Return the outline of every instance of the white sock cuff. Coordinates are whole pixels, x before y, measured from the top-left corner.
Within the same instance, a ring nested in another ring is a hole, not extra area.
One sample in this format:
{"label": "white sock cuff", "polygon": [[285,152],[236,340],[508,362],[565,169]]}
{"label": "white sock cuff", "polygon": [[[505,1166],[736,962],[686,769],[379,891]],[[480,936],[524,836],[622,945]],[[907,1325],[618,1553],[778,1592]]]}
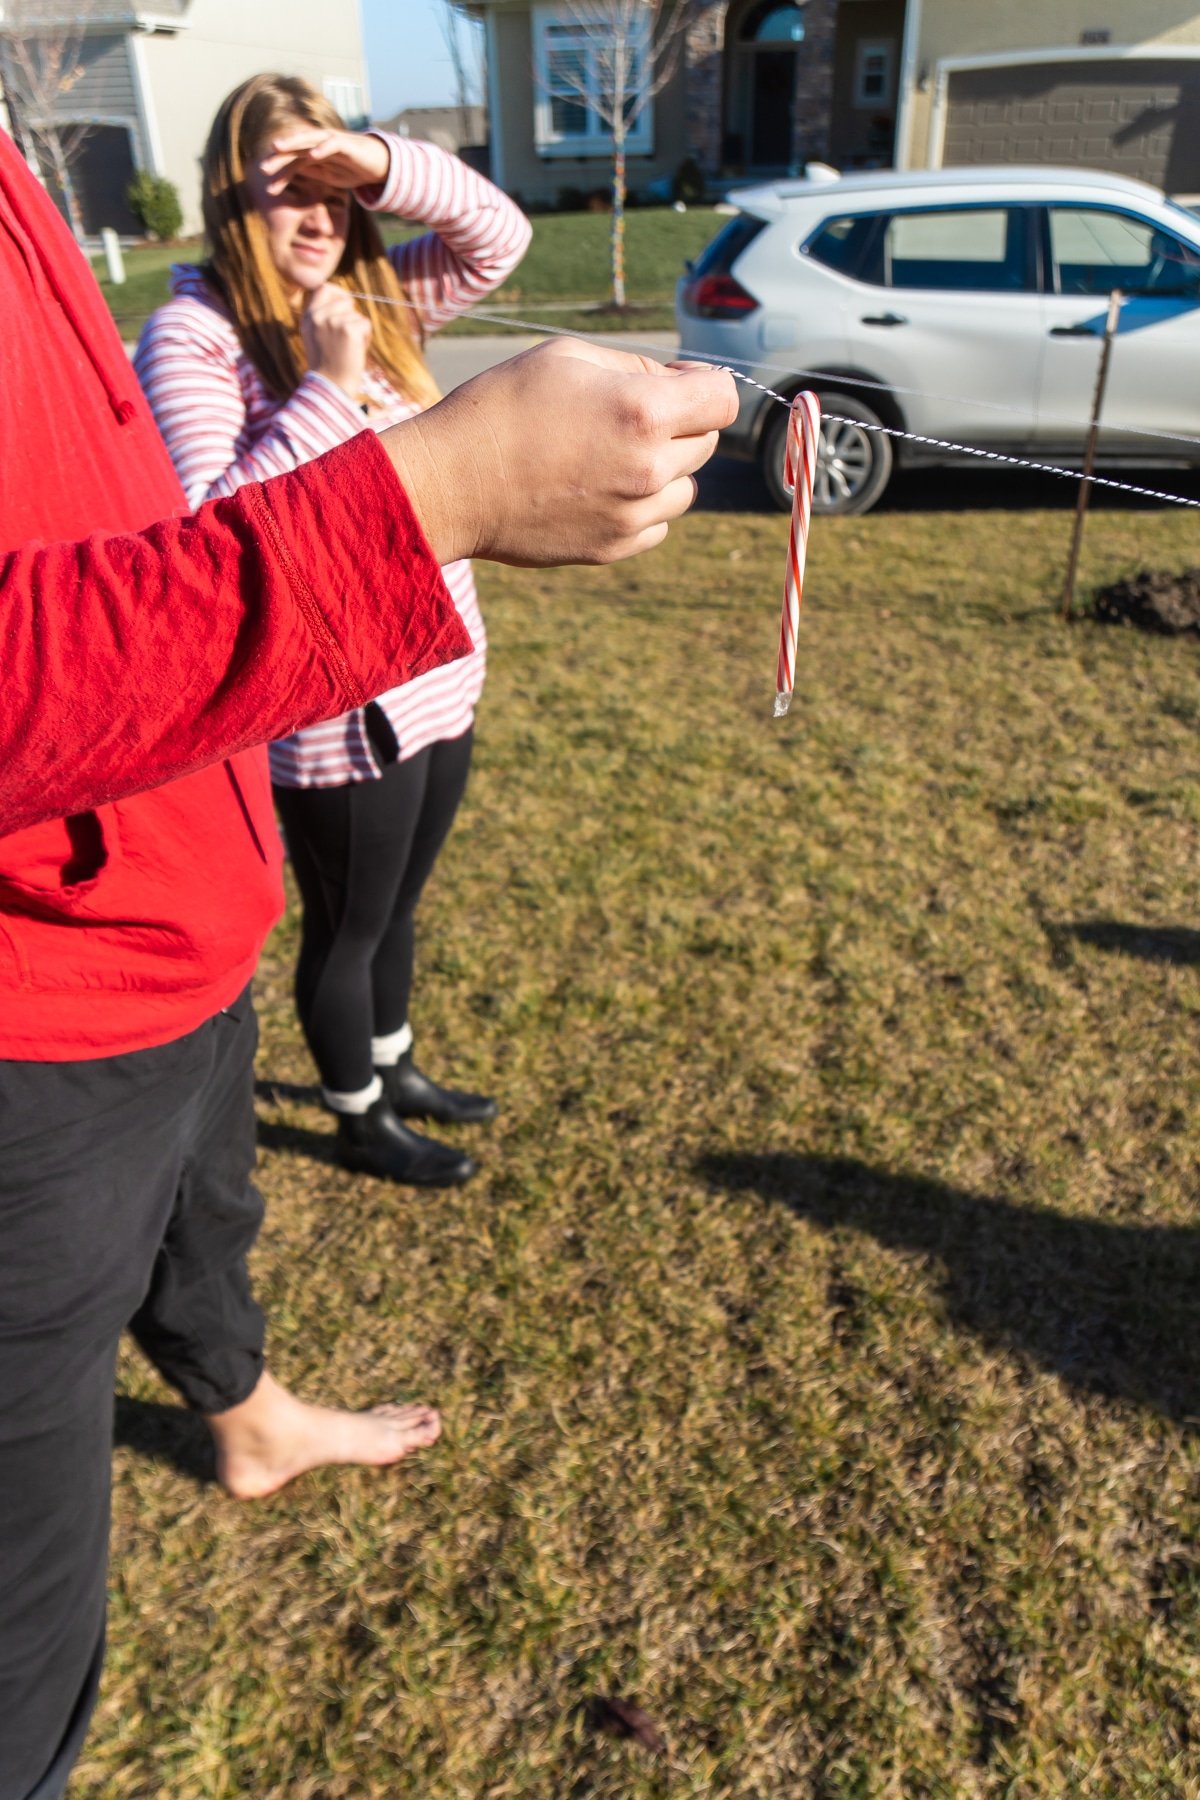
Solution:
{"label": "white sock cuff", "polygon": [[351,1092],[339,1092],[322,1087],[322,1097],[327,1107],[336,1113],[350,1115],[364,1115],[381,1096],[383,1091],[382,1081],[376,1074],[370,1083],[363,1089]]}
{"label": "white sock cuff", "polygon": [[372,1062],[375,1067],[387,1067],[394,1066],[404,1054],[411,1049],[413,1042],[413,1034],[410,1026],[407,1022],[396,1031],[383,1037],[373,1037],[371,1041]]}

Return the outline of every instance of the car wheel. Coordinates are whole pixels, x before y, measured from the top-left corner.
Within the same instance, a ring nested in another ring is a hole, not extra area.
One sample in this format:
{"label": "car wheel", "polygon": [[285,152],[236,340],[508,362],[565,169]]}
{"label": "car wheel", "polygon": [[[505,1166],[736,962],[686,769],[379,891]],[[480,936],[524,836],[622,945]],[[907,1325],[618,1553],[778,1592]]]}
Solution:
{"label": "car wheel", "polygon": [[[821,393],[823,415],[838,415],[838,420],[823,416],[812,511],[826,515],[852,515],[866,513],[879,501],[892,476],[894,460],[891,440],[882,432],[878,415],[855,397],[830,390]],[[762,440],[762,465],[767,487],[776,505],[782,510],[791,509],[791,494],[784,484],[784,464],[788,415],[777,407]]]}

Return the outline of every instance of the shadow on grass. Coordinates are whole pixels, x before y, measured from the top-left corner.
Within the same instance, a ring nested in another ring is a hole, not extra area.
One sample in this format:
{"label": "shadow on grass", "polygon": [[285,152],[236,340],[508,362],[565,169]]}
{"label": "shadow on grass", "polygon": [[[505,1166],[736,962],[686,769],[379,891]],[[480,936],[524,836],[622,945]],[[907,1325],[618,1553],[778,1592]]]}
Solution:
{"label": "shadow on grass", "polygon": [[256,1098],[270,1105],[278,1105],[284,1102],[318,1105],[322,1104],[320,1087],[316,1084],[300,1084],[270,1079],[259,1079],[253,1084]]}
{"label": "shadow on grass", "polygon": [[[930,1257],[938,1266],[943,1297],[952,1320],[994,1348],[1028,1357],[1082,1391],[1134,1402],[1193,1425],[1200,1423],[1200,1333],[1196,1314],[1200,1289],[1200,1229],[1108,1224],[961,1191],[920,1176],[887,1173],[851,1159],[749,1152],[705,1155],[697,1165],[697,1174],[716,1189],[754,1194],[826,1229],[865,1232],[885,1246]],[[838,1306],[866,1312],[866,1297],[842,1294]]]}
{"label": "shadow on grass", "polygon": [[334,1130],[316,1131],[301,1127],[264,1120],[260,1114],[257,1124],[257,1143],[259,1148],[301,1155],[339,1168],[343,1167],[336,1154],[336,1140]]}
{"label": "shadow on grass", "polygon": [[113,1446],[127,1448],[146,1459],[171,1466],[190,1479],[207,1484],[215,1482],[215,1465],[210,1435],[202,1419],[182,1406],[140,1401],[127,1395],[117,1395],[115,1404]]}
{"label": "shadow on grass", "polygon": [[1148,926],[1109,920],[1045,923],[1047,936],[1055,950],[1066,949],[1069,939],[1103,950],[1145,960],[1183,966],[1200,965],[1200,931],[1183,926]]}

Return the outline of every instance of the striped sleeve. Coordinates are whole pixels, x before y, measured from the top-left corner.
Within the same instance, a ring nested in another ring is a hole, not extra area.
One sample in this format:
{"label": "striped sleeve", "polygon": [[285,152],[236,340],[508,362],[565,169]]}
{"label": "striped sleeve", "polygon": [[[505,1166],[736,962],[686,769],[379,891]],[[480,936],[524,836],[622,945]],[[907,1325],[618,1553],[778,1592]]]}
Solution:
{"label": "striped sleeve", "polygon": [[248,427],[246,400],[238,370],[239,344],[230,324],[213,309],[188,297],[177,297],[159,309],[144,326],[134,359],[134,367],[192,507],[230,495],[247,482],[260,482],[294,469],[355,436],[365,427],[362,414],[335,384],[318,374],[307,372],[291,397],[279,408],[267,429],[252,444]]}
{"label": "striped sleeve", "polygon": [[359,195],[368,205],[431,227],[424,235],[392,247],[389,257],[415,305],[425,329],[434,331],[488,295],[510,275],[524,256],[531,238],[531,224],[522,212],[501,190],[469,168],[461,159],[428,144],[379,132],[388,149],[390,160],[388,176],[374,196]]}

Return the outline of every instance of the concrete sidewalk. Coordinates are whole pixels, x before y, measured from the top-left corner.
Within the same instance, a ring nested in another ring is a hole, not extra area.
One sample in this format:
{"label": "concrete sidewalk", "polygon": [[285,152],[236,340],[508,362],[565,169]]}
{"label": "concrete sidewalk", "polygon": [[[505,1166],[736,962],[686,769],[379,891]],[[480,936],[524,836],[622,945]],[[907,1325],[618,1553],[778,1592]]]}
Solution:
{"label": "concrete sidewalk", "polygon": [[[435,379],[442,390],[447,392],[475,376],[541,341],[541,337],[513,330],[512,334],[472,337],[448,337],[435,335],[427,347],[427,359]],[[678,339],[674,332],[588,334],[589,341],[618,349],[651,354],[661,361],[670,361],[678,351]],[[135,348],[134,341],[125,341],[126,353],[132,358]]]}
{"label": "concrete sidewalk", "polygon": [[[515,331],[492,337],[433,337],[427,347],[427,358],[434,377],[443,391],[448,391],[498,363],[541,341],[539,337]],[[632,332],[626,333],[588,334],[588,341],[614,348],[652,354],[662,361],[670,361],[677,352],[679,340],[674,332]]]}

